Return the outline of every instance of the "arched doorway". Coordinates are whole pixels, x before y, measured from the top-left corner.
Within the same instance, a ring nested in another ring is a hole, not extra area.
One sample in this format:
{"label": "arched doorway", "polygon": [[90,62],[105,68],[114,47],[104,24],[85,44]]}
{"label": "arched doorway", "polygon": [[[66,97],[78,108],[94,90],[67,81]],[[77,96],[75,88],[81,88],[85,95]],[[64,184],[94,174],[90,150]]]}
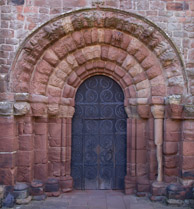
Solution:
{"label": "arched doorway", "polygon": [[94,76],[86,80],[79,88],[76,94],[75,114],[73,118],[72,141],[72,175],[74,182],[74,188],[79,189],[124,189],[124,178],[126,174],[126,119],[127,117],[124,108],[124,95],[121,88],[115,81],[108,77],[107,76]]}

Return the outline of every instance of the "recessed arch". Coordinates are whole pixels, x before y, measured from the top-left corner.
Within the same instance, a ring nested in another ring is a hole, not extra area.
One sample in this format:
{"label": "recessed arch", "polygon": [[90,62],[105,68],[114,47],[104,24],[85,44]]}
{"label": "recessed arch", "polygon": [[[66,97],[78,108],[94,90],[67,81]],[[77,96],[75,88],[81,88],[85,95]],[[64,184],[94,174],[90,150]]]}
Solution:
{"label": "recessed arch", "polygon": [[[39,83],[40,89],[40,94],[44,94],[41,89],[48,85],[52,72],[56,70],[59,62],[66,57],[70,59],[69,66],[73,72],[77,66],[72,66],[73,56],[79,66],[93,59],[100,58],[104,60],[109,59],[115,63],[122,67],[124,59],[128,56],[132,56],[143,68],[146,73],[148,72],[151,78],[161,71],[163,75],[163,83],[161,87],[166,87],[166,92],[164,96],[175,94],[183,94],[186,90],[187,82],[184,73],[181,59],[176,48],[166,35],[161,30],[148,20],[137,15],[116,10],[104,8],[98,11],[94,9],[86,9],[63,15],[45,24],[34,32],[25,40],[17,54],[14,65],[12,67],[11,78],[12,82],[11,90],[18,92],[29,92],[34,88],[29,86],[34,82],[34,75],[38,82],[33,85],[37,87],[37,83]],[[42,70],[42,76],[36,72],[37,66]],[[144,77],[143,73],[136,78],[136,82]],[[152,65],[159,66],[160,69],[150,69]],[[107,57],[105,52],[110,51]],[[93,58],[89,55],[93,53]],[[101,50],[101,54],[98,58],[98,56]],[[115,58],[120,55],[118,59]]]}
{"label": "recessed arch", "polygon": [[[22,44],[16,56],[11,69],[10,86],[10,91],[16,95],[16,107],[22,105],[29,111],[17,111],[24,115],[27,113],[27,117],[35,121],[35,132],[43,133],[38,128],[39,123],[44,123],[44,127],[50,128],[54,131],[61,126],[61,131],[58,137],[61,141],[57,145],[61,147],[52,147],[53,143],[46,154],[51,155],[51,160],[41,164],[39,161],[37,168],[42,166],[47,176],[48,164],[50,169],[57,167],[58,171],[48,175],[70,179],[71,142],[71,121],[74,113],[75,99],[76,92],[80,85],[87,79],[96,75],[104,75],[110,77],[120,85],[124,93],[125,99],[124,103],[128,117],[127,122],[127,141],[128,145],[127,156],[127,178],[125,182],[126,189],[130,190],[136,180],[139,166],[143,169],[145,162],[148,150],[143,150],[144,158],[137,158],[139,150],[136,146],[137,137],[146,139],[147,135],[141,132],[148,125],[153,136],[153,118],[150,111],[151,107],[155,119],[162,119],[164,115],[164,101],[166,97],[173,95],[178,95],[177,97],[188,93],[187,83],[181,58],[176,47],[163,31],[155,25],[144,18],[134,14],[108,8],[103,8],[99,9],[87,9],[71,12],[58,17],[44,24],[30,35]],[[151,168],[152,177],[148,180],[152,181],[157,173],[156,168]],[[45,132],[44,140],[52,140],[52,132],[49,136]],[[33,176],[33,169],[32,167],[30,175]],[[155,146],[152,141],[151,149]],[[158,130],[164,130],[160,126]],[[152,157],[152,162],[156,159]],[[157,165],[155,161],[152,165]],[[137,133],[138,126],[140,131]],[[48,149],[45,145],[44,150]]]}

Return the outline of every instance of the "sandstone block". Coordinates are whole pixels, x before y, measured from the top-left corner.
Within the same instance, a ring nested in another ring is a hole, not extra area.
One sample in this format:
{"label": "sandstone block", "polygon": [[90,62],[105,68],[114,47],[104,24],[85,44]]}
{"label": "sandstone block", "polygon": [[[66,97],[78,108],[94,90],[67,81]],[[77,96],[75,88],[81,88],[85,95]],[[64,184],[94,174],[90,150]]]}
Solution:
{"label": "sandstone block", "polygon": [[183,155],[186,156],[194,156],[194,142],[183,142]]}
{"label": "sandstone block", "polygon": [[81,50],[80,51],[76,51],[74,54],[76,60],[79,65],[81,65],[86,62],[86,59],[84,55]]}
{"label": "sandstone block", "polygon": [[45,52],[45,53],[43,57],[43,59],[47,61],[47,62],[53,66],[56,66],[59,60],[59,59],[56,55],[53,50],[49,49]]}
{"label": "sandstone block", "polygon": [[92,40],[91,29],[87,29],[89,30],[84,30],[83,34],[86,45],[88,45],[92,43]]}
{"label": "sandstone block", "polygon": [[178,151],[178,143],[176,142],[166,142],[163,144],[163,148],[164,154],[169,155],[173,155],[177,153]]}
{"label": "sandstone block", "polygon": [[0,151],[3,152],[12,152],[18,150],[18,139],[15,137],[1,137],[0,142]]}
{"label": "sandstone block", "polygon": [[20,166],[25,166],[23,167],[28,166],[32,166],[33,162],[33,160],[34,156],[33,151],[18,151],[17,154],[17,165]]}
{"label": "sandstone block", "polygon": [[19,150],[24,151],[32,151],[34,147],[34,142],[33,137],[34,139],[33,135],[23,135],[19,136]]}
{"label": "sandstone block", "polygon": [[6,154],[8,153],[4,153],[2,154],[1,152],[0,157],[0,167],[3,168],[14,168],[16,165],[16,154],[10,153]]}
{"label": "sandstone block", "polygon": [[66,38],[63,38],[61,39],[55,43],[52,47],[52,49],[59,58],[61,59],[66,56],[68,52],[66,48],[64,40]]}
{"label": "sandstone block", "polygon": [[78,31],[74,32],[72,35],[72,39],[73,38],[77,47],[78,48],[82,48],[85,44],[85,42],[83,36],[81,32],[76,32]]}
{"label": "sandstone block", "polygon": [[46,164],[35,164],[34,167],[34,178],[39,180],[43,180],[47,179],[48,175],[48,165]]}
{"label": "sandstone block", "polygon": [[143,46],[140,48],[139,49],[135,54],[136,55],[134,55],[139,62],[142,62],[149,54],[149,50],[145,47]]}
{"label": "sandstone block", "polygon": [[0,167],[0,184],[5,185],[14,185],[15,181],[15,177],[17,172],[17,169],[16,168],[10,169],[12,168],[4,168]]}

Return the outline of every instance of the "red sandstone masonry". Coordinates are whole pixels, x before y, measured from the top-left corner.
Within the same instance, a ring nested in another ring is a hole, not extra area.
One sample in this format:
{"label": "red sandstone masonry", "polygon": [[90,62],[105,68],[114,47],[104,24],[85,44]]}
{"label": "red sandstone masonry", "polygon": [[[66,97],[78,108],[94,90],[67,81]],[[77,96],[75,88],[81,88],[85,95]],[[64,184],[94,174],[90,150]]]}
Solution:
{"label": "red sandstone masonry", "polygon": [[[70,174],[71,138],[71,125],[70,121],[64,122],[64,130],[68,129],[67,135],[63,137],[68,141],[62,146],[67,154],[64,158],[65,163],[61,166],[59,162],[60,158],[60,125],[54,122],[40,121],[36,120],[34,124],[34,131],[32,122],[26,119],[24,123],[20,124],[19,135],[19,143],[13,144],[13,140],[17,139],[12,122],[2,126],[2,131],[0,137],[7,137],[10,146],[0,142],[0,150],[13,151],[19,147],[19,157],[24,156],[28,152],[28,157],[23,161],[21,161],[18,170],[14,168],[0,168],[0,172],[5,178],[4,183],[13,184],[16,173],[18,173],[17,181],[30,181],[33,177],[41,179],[46,179],[48,175],[60,177],[60,169],[65,170],[63,174]],[[93,63],[78,67],[72,67],[76,73],[72,73],[67,81],[69,85],[64,86],[63,96],[66,98],[74,98],[75,92],[81,82],[89,76],[99,73],[111,76],[120,83],[126,93],[127,98],[132,97],[136,98],[137,93],[136,88],[132,83],[138,83],[148,78],[151,79],[161,74],[160,69],[154,69],[153,65],[156,65],[156,58],[151,55],[147,48],[140,44],[142,50],[138,50],[138,44],[131,44],[135,39],[123,33],[123,41],[119,42],[117,35],[118,30],[106,29],[104,35],[102,31],[100,43],[102,51],[101,56],[104,62],[92,60]],[[60,14],[69,8],[82,7],[87,5],[86,1],[72,2],[62,1],[45,1],[35,0],[31,6],[14,6],[8,5],[7,9],[11,8],[17,11],[15,15],[2,15],[2,21],[10,22],[17,18],[19,22],[16,19],[15,29],[10,24],[10,28],[3,28],[0,37],[0,43],[3,43],[3,47],[1,72],[8,72],[14,56],[10,53],[13,48],[15,51],[18,45],[14,45],[7,43],[8,39],[20,41],[37,25],[53,17]],[[170,36],[184,52],[184,61],[187,67],[188,75],[192,74],[193,59],[193,54],[189,46],[183,47],[183,40],[193,36],[192,27],[185,27],[189,21],[188,17],[193,15],[189,9],[193,11],[191,2],[169,2],[161,1],[157,2],[149,1],[150,7],[138,0],[136,6],[129,1],[124,9],[129,5],[128,9],[132,12],[145,15],[164,30],[168,32]],[[63,38],[48,49],[36,66],[36,69],[39,74],[34,73],[37,82],[33,83],[30,88],[34,93],[45,94],[47,93],[51,95],[53,100],[58,100],[61,95],[60,89],[50,85],[46,93],[46,86],[48,79],[47,75],[51,75],[55,67],[68,53],[76,54],[76,59],[79,64],[84,64],[86,61],[83,53],[78,50],[86,44],[90,45],[98,43],[96,32],[96,28],[81,31],[81,33],[73,34],[73,40],[71,37]],[[179,140],[184,138],[183,147],[184,158],[183,161],[183,169],[187,170],[192,169],[191,159],[194,155],[192,151],[193,143],[193,133],[192,121],[185,122],[183,135],[180,134],[181,126],[181,121],[167,119],[165,122],[165,145],[164,143],[165,160],[164,164],[165,168],[166,181],[172,180],[174,175],[178,175],[177,164],[177,160],[179,148]],[[147,175],[146,167],[144,165],[145,159],[149,159],[149,179],[155,180],[157,165],[155,160],[156,156],[153,140],[153,128],[149,134],[149,153],[147,158],[144,147],[145,135],[140,124],[140,131],[137,133],[134,129],[136,119],[131,119],[128,132],[132,131],[131,137],[133,143],[128,142],[133,149],[129,151],[128,171],[133,175]],[[136,75],[133,81],[129,74],[123,73],[121,66],[124,61],[126,54],[123,49],[133,55],[139,61],[146,72]],[[151,87],[152,96],[165,96],[168,94],[182,94],[184,88],[177,86],[169,87],[167,92],[164,83],[160,79],[160,82],[155,81],[156,85]],[[29,91],[28,84],[32,67],[23,62],[22,69],[25,68],[21,76],[21,91]],[[32,112],[36,117],[45,114],[46,104],[32,104]],[[180,31],[184,36],[176,38],[175,34],[176,30],[170,22],[180,25]],[[138,191],[147,191],[149,186],[138,182],[137,187]],[[32,143],[34,137],[34,164],[34,171],[31,166]],[[14,163],[13,156],[8,156],[9,167],[14,167]],[[47,144],[48,137],[47,130],[49,130],[50,149],[49,156],[46,155],[48,149]],[[175,68],[170,68],[162,73],[166,76],[172,77],[167,72],[174,72]],[[139,151],[137,154],[134,147],[135,136],[137,138]],[[185,15],[185,19],[177,16],[181,15],[180,11],[186,11]],[[24,57],[34,64],[34,57]],[[112,2],[111,6],[118,7],[119,3]],[[63,2],[63,8],[57,9],[53,7],[60,7],[58,6]],[[93,73],[83,74],[84,71],[89,71],[89,68]],[[3,92],[8,89],[4,85],[1,90]],[[194,84],[190,81],[191,91]],[[106,43],[112,46],[102,46]],[[148,112],[143,117],[148,118]],[[48,164],[48,158],[53,162]],[[136,168],[136,161],[140,163]],[[41,73],[45,76],[38,77]],[[129,183],[126,188],[131,188]],[[6,138],[2,138],[2,142],[4,142]],[[167,57],[172,54],[163,55]],[[9,131],[3,131],[8,128]],[[29,136],[29,142],[26,141]],[[94,69],[92,68],[99,68],[99,70]],[[144,106],[143,110],[147,110]]]}

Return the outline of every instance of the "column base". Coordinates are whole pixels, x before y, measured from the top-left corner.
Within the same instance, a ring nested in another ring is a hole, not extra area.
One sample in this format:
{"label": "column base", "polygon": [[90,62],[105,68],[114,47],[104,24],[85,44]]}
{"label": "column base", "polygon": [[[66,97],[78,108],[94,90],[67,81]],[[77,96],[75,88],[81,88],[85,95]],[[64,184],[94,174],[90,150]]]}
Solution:
{"label": "column base", "polygon": [[61,190],[63,193],[72,191],[73,189],[73,180],[71,176],[63,176],[65,177],[61,177],[60,180],[60,184]]}
{"label": "column base", "polygon": [[129,195],[134,194],[135,194],[136,190],[136,177],[126,176],[125,179],[125,194]]}

